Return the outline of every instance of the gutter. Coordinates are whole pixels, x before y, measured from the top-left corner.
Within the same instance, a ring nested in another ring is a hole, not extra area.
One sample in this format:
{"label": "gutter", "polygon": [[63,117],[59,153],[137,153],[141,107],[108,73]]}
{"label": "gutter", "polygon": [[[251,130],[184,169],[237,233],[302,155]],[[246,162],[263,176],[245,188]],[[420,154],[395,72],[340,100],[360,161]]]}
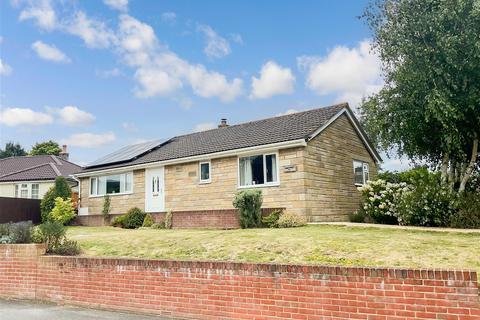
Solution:
{"label": "gutter", "polygon": [[243,155],[259,151],[266,152],[270,151],[295,147],[303,147],[307,146],[307,140],[302,138],[302,139],[293,140],[270,144],[224,151],[213,153],[167,160],[135,165],[128,165],[121,167],[109,169],[101,169],[84,173],[78,173],[71,176],[75,178],[82,177],[88,177],[108,173],[124,172],[128,170],[133,170],[161,166],[179,164],[204,160],[208,160],[232,156]]}

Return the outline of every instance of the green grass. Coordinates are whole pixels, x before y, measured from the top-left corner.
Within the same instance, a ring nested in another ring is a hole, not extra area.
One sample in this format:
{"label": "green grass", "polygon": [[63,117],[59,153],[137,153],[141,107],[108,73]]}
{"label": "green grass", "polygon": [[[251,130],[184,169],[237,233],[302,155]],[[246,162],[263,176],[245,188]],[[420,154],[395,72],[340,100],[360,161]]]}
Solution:
{"label": "green grass", "polygon": [[302,228],[280,229],[212,230],[165,230],[151,229],[129,230],[110,227],[68,227],[68,236],[80,243],[84,255],[193,260],[221,260],[226,261],[292,263],[351,266],[369,266],[470,269],[480,271],[480,233],[463,233],[353,227],[349,226],[310,225]]}

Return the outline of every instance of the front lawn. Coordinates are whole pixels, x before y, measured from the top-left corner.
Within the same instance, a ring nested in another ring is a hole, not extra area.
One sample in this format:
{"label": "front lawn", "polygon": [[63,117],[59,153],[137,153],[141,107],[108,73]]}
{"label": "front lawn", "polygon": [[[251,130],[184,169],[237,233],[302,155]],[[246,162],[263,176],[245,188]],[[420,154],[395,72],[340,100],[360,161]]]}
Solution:
{"label": "front lawn", "polygon": [[480,233],[463,233],[353,227],[349,226],[311,225],[302,228],[280,229],[210,230],[178,230],[165,230],[151,229],[129,230],[110,227],[68,227],[68,237],[79,242],[86,256],[111,256],[168,259],[201,260],[223,260],[249,262],[269,262],[356,266],[373,266],[433,268],[468,269],[480,270]]}

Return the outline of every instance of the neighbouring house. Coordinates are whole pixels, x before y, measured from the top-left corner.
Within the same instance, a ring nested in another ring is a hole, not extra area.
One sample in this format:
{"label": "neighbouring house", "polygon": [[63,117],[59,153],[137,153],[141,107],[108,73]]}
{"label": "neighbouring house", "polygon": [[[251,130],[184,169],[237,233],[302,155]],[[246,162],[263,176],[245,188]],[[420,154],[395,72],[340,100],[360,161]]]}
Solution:
{"label": "neighbouring house", "polygon": [[65,177],[72,188],[72,192],[78,192],[78,182],[71,175],[80,171],[81,167],[73,163],[68,161],[67,147],[64,145],[62,151],[59,156],[49,155],[27,156],[11,157],[0,160],[0,197],[7,197],[41,199],[44,195],[54,184],[56,177],[61,176]]}
{"label": "neighbouring house", "polygon": [[[177,224],[181,226],[210,226],[209,222],[218,225],[218,215],[234,215],[232,201],[236,192],[246,188],[261,188],[263,192],[263,208],[283,208],[307,217],[308,221],[313,222],[346,220],[348,215],[358,208],[360,199],[357,187],[376,175],[378,164],[381,160],[347,103],[229,126],[224,118],[218,128],[174,137],[165,141],[157,141],[126,147],[94,162],[75,175],[80,181],[80,195],[79,218],[101,215],[105,194],[111,195],[111,214],[120,214],[135,206],[148,212],[161,214],[171,210],[175,216],[190,220]],[[81,219],[86,224],[94,219]],[[207,217],[215,217],[215,222],[209,221]]]}

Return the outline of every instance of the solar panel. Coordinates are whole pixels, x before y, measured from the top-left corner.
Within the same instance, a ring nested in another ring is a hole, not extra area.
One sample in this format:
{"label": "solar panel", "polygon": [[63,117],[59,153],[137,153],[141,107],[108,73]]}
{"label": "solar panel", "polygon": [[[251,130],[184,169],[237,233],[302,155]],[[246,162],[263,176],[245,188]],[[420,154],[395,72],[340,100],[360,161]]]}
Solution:
{"label": "solar panel", "polygon": [[90,167],[115,163],[131,160],[136,157],[158,146],[164,142],[164,140],[155,140],[133,145],[130,145],[122,148],[90,163],[86,167]]}

